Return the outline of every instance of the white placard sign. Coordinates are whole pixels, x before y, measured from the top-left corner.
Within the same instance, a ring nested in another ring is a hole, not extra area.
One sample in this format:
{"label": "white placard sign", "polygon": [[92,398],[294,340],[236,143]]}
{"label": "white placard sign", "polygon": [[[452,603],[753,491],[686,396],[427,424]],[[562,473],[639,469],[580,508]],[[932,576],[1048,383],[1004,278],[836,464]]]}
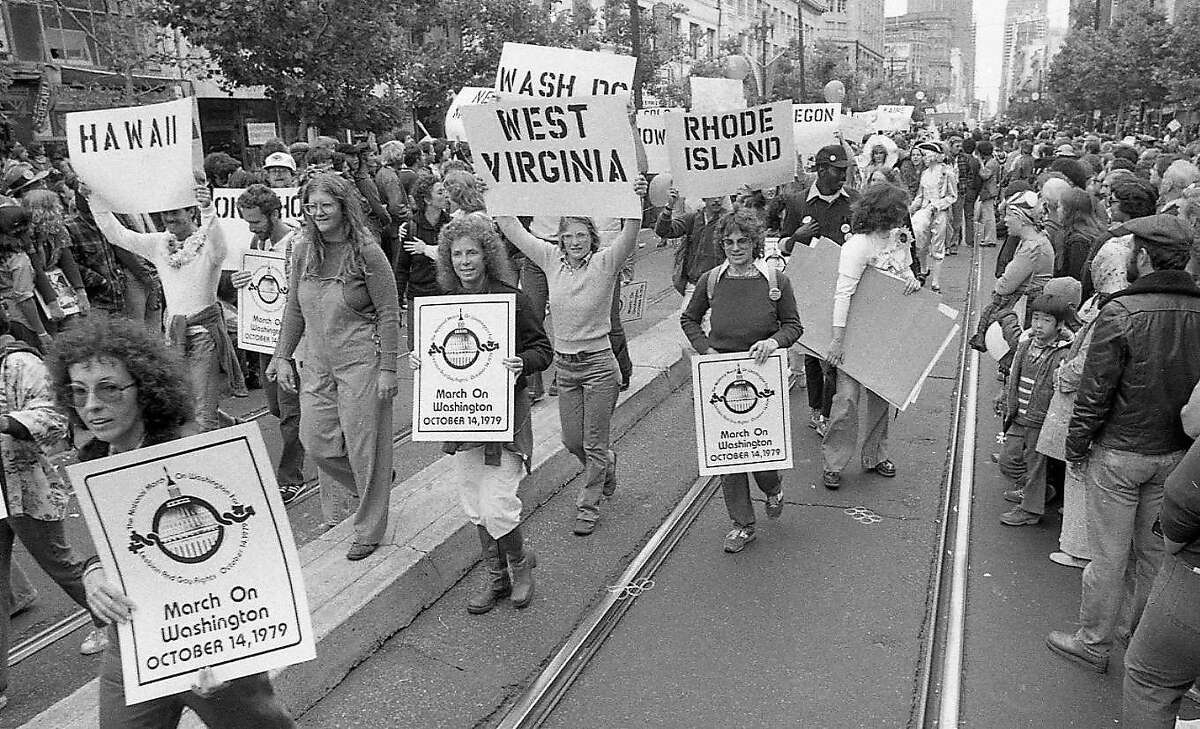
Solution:
{"label": "white placard sign", "polygon": [[889,131],[909,131],[912,124],[912,117],[915,107],[906,105],[880,105],[877,109],[880,122],[884,124],[881,129]]}
{"label": "white placard sign", "polygon": [[734,353],[703,355],[692,358],[693,398],[699,472],[703,475],[791,469],[793,461],[786,350],[774,352],[761,367],[746,353]]}
{"label": "white placard sign", "polygon": [[666,142],[666,113],[671,112],[682,112],[682,109],[664,108],[650,108],[637,111],[636,121],[639,139],[645,154],[647,165],[646,171],[650,173],[664,173],[670,171],[669,157]]}
{"label": "white placard sign", "polygon": [[470,141],[475,170],[487,183],[486,202],[489,215],[535,215],[640,218],[643,206],[631,183],[639,176],[633,127],[627,120],[625,96],[595,96],[566,99],[542,99],[508,98],[493,104],[463,107],[462,116]]}
{"label": "white placard sign", "polygon": [[90,201],[93,209],[125,213],[143,213],[178,209],[196,205],[192,158],[192,100],[187,98],[158,104],[67,113],[65,122],[68,150],[72,166],[81,180],[92,189]]}
{"label": "white placard sign", "polygon": [[237,335],[239,348],[266,354],[273,354],[279,338],[289,285],[286,275],[286,255],[279,253],[260,251],[244,252],[240,270],[251,272],[251,280],[248,285],[238,290],[238,324]]}
{"label": "white placard sign", "polygon": [[[237,205],[237,200],[245,190],[240,188],[216,188],[212,191],[216,217],[215,224],[222,232],[226,245],[226,256],[221,270],[239,271],[243,255],[251,250],[250,245],[253,236],[247,223],[242,217]],[[302,200],[299,193],[299,188],[278,188],[273,190],[281,199],[281,219],[298,227],[302,219]]]}
{"label": "white placard sign", "polygon": [[273,467],[257,424],[243,424],[66,467],[108,580],[138,605],[130,623],[118,625],[126,702],[130,705],[189,690],[201,668],[210,667],[218,681],[226,681],[316,658],[315,643],[300,564],[288,516],[278,492]]}
{"label": "white placard sign", "polygon": [[794,142],[796,153],[802,157],[804,166],[808,167],[811,160],[822,147],[838,143],[836,133],[839,128],[840,104],[792,104]]}
{"label": "white placard sign", "polygon": [[[55,294],[56,301],[62,313],[67,316],[78,314],[82,312],[79,302],[79,298],[75,290],[70,283],[62,269],[58,267],[45,269],[44,272]],[[40,292],[35,291],[35,295],[44,310],[48,308]]]}
{"label": "white placard sign", "polygon": [[511,95],[557,98],[582,96],[629,95],[632,90],[636,58],[629,56],[509,42],[504,42],[494,88],[504,99]]}
{"label": "white placard sign", "polygon": [[445,138],[456,141],[467,141],[466,131],[463,125],[461,117],[461,110],[464,106],[484,104],[494,101],[498,98],[493,88],[467,86],[460,90],[452,102],[445,117],[444,124]]}
{"label": "white placard sign", "polygon": [[620,299],[620,321],[629,322],[640,320],[645,312],[647,281],[625,283],[621,288]]}
{"label": "white placard sign", "polygon": [[249,146],[260,146],[273,139],[278,137],[276,124],[272,122],[246,122],[247,142]]}
{"label": "white placard sign", "polygon": [[723,112],[741,110],[747,107],[744,84],[741,80],[721,78],[713,78],[690,76],[691,112],[698,113]]}
{"label": "white placard sign", "polygon": [[686,113],[672,112],[667,114],[667,138],[672,177],[682,196],[692,199],[730,194],[745,186],[761,189],[793,181],[795,169],[793,146],[792,105],[789,100],[736,111],[717,113]]}
{"label": "white placard sign", "polygon": [[414,333],[414,354],[420,357],[421,366],[414,373],[412,441],[430,441],[510,442],[513,438],[513,375],[503,364],[503,359],[514,356],[515,339],[516,297],[512,294],[474,294],[415,298]]}

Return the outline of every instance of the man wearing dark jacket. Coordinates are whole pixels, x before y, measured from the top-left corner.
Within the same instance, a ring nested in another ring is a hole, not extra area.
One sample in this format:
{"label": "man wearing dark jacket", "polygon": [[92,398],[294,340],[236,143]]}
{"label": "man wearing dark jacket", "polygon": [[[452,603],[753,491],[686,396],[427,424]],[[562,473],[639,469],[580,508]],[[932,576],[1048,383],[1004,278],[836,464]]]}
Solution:
{"label": "man wearing dark jacket", "polygon": [[[1134,236],[1129,268],[1133,285],[1109,298],[1096,320],[1068,431],[1066,454],[1070,467],[1083,470],[1087,520],[1094,556],[1083,572],[1079,627],[1075,633],[1053,631],[1046,640],[1050,650],[1099,672],[1105,672],[1114,637],[1131,635],[1146,603],[1150,587],[1163,559],[1164,542],[1152,531],[1162,503],[1164,482],[1193,442],[1184,431],[1179,414],[1200,378],[1200,289],[1184,269],[1190,258],[1192,231],[1175,216],[1155,215],[1127,221],[1115,234]],[[1125,610],[1128,624],[1116,625],[1122,606],[1126,568],[1131,555],[1135,558],[1133,603]]]}
{"label": "man wearing dark jacket", "polygon": [[975,154],[975,142],[973,138],[963,139],[955,135],[950,140],[950,149],[956,166],[958,177],[958,197],[951,211],[951,224],[953,229],[950,236],[947,254],[956,254],[960,243],[970,247],[974,246],[974,207],[982,186],[981,165]]}
{"label": "man wearing dark jacket", "polygon": [[675,254],[676,266],[675,287],[684,296],[681,311],[685,310],[699,278],[704,272],[721,264],[724,260],[724,253],[720,242],[717,238],[717,223],[725,212],[725,196],[704,198],[704,206],[700,209],[677,218],[672,216],[672,211],[678,199],[678,191],[672,188],[669,202],[663,209],[655,226],[655,234],[664,239],[683,238]]}

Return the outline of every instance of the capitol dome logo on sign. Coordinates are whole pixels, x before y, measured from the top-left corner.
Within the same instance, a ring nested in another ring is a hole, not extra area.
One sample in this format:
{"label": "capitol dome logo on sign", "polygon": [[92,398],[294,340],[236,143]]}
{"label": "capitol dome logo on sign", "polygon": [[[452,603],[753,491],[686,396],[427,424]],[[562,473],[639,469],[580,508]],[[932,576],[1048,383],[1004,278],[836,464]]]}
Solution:
{"label": "capitol dome logo on sign", "polygon": [[276,312],[282,310],[286,302],[288,289],[276,266],[264,265],[254,271],[248,287],[260,301],[264,309],[270,312]]}
{"label": "capitol dome logo on sign", "polygon": [[249,536],[246,522],[256,514],[253,507],[239,503],[231,490],[213,479],[199,474],[171,473],[164,468],[165,477],[146,485],[131,504],[128,526],[130,536],[129,551],[138,556],[154,571],[173,581],[187,584],[207,582],[239,562]]}
{"label": "capitol dome logo on sign", "polygon": [[463,381],[471,379],[482,369],[488,365],[500,346],[485,323],[472,315],[466,314],[460,309],[457,316],[448,317],[435,327],[427,353],[439,371],[450,380]]}
{"label": "capitol dome logo on sign", "polygon": [[725,419],[732,422],[742,424],[751,422],[759,418],[765,410],[769,400],[777,394],[758,373],[751,371],[744,372],[739,363],[733,371],[727,372],[716,381],[709,399],[709,404],[717,408]]}

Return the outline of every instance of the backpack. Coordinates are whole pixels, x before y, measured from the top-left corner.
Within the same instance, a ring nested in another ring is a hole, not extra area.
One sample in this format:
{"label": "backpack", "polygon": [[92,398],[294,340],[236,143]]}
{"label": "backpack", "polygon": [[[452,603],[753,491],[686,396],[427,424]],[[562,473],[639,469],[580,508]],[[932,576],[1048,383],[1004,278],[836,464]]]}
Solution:
{"label": "backpack", "polygon": [[[769,287],[769,296],[773,302],[777,302],[781,296],[781,292],[778,286],[778,270],[762,260],[755,260],[754,265],[767,279]],[[729,266],[729,262],[724,262],[706,273],[706,289],[708,298],[711,305],[718,280],[725,272]]]}

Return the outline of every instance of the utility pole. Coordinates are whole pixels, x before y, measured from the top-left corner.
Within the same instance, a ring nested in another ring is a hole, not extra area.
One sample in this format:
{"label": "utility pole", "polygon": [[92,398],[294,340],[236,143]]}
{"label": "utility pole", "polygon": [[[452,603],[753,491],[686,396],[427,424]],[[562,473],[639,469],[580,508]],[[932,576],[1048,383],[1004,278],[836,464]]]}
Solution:
{"label": "utility pole", "polygon": [[760,21],[761,25],[762,40],[761,47],[762,83],[760,103],[766,103],[766,97],[768,93],[768,62],[767,57],[768,39],[768,28],[767,13],[765,9],[762,12]]}
{"label": "utility pole", "polygon": [[638,0],[628,0],[630,31],[630,40],[633,54],[636,60],[633,82],[633,98],[635,109],[643,109],[643,75],[644,65],[642,57],[640,15],[640,9]]}
{"label": "utility pole", "polygon": [[804,22],[803,16],[804,4],[804,0],[797,0],[798,26],[798,60],[800,103],[804,103],[807,95],[806,88],[805,47]]}

